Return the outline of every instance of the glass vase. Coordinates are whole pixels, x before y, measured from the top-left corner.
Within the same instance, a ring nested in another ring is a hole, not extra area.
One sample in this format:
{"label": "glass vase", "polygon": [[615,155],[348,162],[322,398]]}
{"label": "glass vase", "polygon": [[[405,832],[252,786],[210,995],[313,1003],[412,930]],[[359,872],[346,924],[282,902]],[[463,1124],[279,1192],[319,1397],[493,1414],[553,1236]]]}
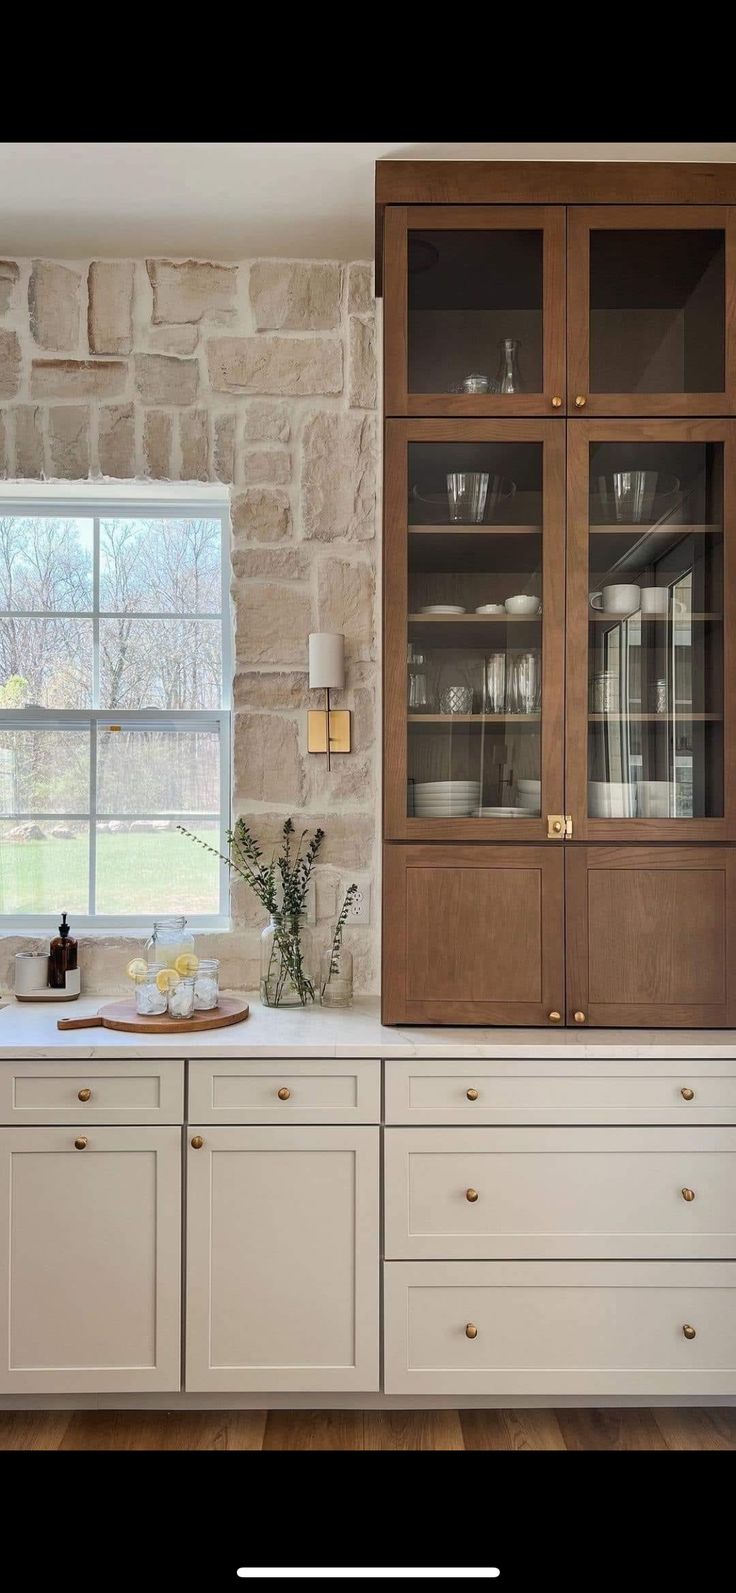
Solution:
{"label": "glass vase", "polygon": [[500,345],[500,361],[498,378],[499,384],[499,391],[503,394],[516,394],[523,390],[518,361],[519,340],[511,338],[505,338]]}
{"label": "glass vase", "polygon": [[[350,1007],[353,999],[353,960],[351,952],[341,946],[338,956],[334,958],[332,946],[322,954],[320,965],[320,996],[322,1007]],[[336,960],[337,967],[333,966]]]}
{"label": "glass vase", "polygon": [[315,991],[307,970],[302,939],[303,915],[290,915],[274,912],[261,934],[260,979],[260,994],[264,1005],[272,1007],[286,1007],[305,1006],[314,1001]]}

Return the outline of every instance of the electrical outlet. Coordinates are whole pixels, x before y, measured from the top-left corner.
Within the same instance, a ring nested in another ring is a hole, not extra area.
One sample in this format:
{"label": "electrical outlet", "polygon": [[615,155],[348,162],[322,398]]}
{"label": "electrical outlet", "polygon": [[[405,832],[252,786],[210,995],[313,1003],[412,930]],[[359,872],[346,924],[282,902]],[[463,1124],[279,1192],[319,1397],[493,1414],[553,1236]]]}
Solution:
{"label": "electrical outlet", "polygon": [[371,891],[371,882],[369,877],[354,879],[358,889],[351,901],[346,926],[352,924],[359,924],[366,925],[370,923]]}

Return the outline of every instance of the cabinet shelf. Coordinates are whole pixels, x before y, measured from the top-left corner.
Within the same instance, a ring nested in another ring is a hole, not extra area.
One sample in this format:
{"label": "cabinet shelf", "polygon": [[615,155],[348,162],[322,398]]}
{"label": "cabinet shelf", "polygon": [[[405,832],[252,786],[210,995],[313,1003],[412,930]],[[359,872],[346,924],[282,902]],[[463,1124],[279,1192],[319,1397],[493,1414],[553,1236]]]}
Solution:
{"label": "cabinet shelf", "polygon": [[721,623],[723,617],[720,613],[708,611],[685,613],[672,616],[668,614],[644,613],[640,611],[634,611],[630,614],[618,614],[599,610],[589,612],[589,619],[591,623],[621,623],[636,617],[647,623],[653,621],[661,624],[669,621],[676,628],[689,625],[692,621]]}
{"label": "cabinet shelf", "polygon": [[589,713],[589,722],[603,723],[612,721],[623,722],[651,722],[655,723],[692,722],[723,722],[723,714],[704,712],[694,712],[685,708],[675,713],[638,712],[620,713]]}
{"label": "cabinet shelf", "polygon": [[407,722],[411,725],[417,725],[425,727],[434,725],[459,724],[481,727],[488,724],[512,724],[518,727],[538,724],[541,717],[539,711],[528,714],[446,714],[441,713],[411,714],[407,715]]}
{"label": "cabinet shelf", "polygon": [[476,536],[527,535],[540,535],[543,527],[539,524],[526,524],[520,525],[495,523],[491,524],[459,522],[449,522],[445,524],[410,524],[408,528],[409,535]]}
{"label": "cabinet shelf", "polygon": [[670,522],[648,526],[644,523],[629,524],[615,522],[611,523],[596,523],[589,526],[590,535],[620,535],[644,537],[665,535],[669,537],[679,536],[718,534],[722,533],[722,525],[714,523],[688,523]]}

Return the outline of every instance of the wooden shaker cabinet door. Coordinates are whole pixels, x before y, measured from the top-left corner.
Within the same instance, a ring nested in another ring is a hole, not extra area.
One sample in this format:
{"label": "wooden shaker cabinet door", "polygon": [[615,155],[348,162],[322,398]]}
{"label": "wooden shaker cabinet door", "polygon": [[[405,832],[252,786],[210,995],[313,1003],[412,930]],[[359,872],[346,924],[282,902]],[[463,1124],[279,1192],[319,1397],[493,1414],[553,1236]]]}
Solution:
{"label": "wooden shaker cabinet door", "polygon": [[457,844],[387,845],[384,850],[383,1021],[387,1023],[454,1023],[508,1025],[551,1025],[564,1013],[563,928],[563,845]]}
{"label": "wooden shaker cabinet door", "polygon": [[667,1027],[731,1027],[736,1021],[736,971],[733,958],[736,941],[736,851],[728,847],[688,845],[670,846],[586,846],[573,844],[566,850],[567,1022],[594,1026]]}

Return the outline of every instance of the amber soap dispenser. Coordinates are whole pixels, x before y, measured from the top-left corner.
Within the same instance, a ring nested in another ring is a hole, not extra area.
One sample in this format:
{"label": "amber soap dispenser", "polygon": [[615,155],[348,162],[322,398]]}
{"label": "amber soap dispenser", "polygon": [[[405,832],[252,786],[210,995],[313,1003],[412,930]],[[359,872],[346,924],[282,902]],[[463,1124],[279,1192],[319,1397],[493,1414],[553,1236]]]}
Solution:
{"label": "amber soap dispenser", "polygon": [[54,989],[65,989],[67,972],[77,969],[77,941],[70,933],[70,927],[67,921],[67,913],[63,912],[58,936],[51,940],[49,955],[49,988]]}

